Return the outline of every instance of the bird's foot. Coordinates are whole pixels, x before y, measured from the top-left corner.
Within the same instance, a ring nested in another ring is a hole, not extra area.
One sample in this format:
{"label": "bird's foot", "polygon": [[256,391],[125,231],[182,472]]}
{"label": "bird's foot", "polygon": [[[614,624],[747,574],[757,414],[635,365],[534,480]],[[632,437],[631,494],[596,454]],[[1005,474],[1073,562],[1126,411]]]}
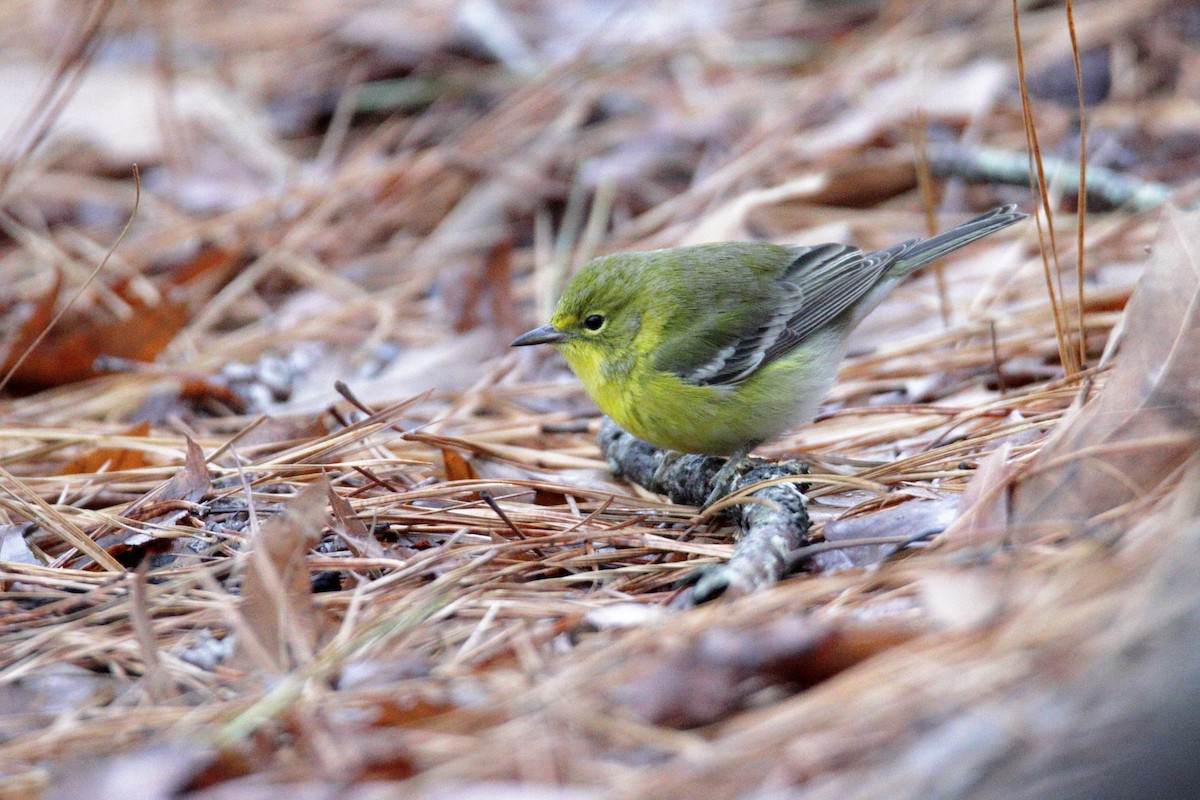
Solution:
{"label": "bird's foot", "polygon": [[706,510],[727,495],[733,490],[736,480],[740,475],[750,464],[749,454],[760,442],[750,442],[730,455],[726,462],[714,475],[710,482],[711,488],[708,496],[701,507],[701,511]]}

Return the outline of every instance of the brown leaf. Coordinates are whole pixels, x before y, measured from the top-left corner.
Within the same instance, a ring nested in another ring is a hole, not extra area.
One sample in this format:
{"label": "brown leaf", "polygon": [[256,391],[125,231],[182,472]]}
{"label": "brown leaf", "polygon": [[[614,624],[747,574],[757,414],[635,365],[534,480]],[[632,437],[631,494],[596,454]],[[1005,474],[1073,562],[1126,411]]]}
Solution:
{"label": "brown leaf", "polygon": [[814,685],[882,651],[915,638],[919,632],[907,625],[887,620],[869,625],[832,624],[806,616],[791,616],[751,628],[723,628],[708,631],[681,650],[657,656],[656,663],[638,666],[636,679],[620,686],[611,695],[611,699],[651,722],[685,728],[713,723],[736,711],[750,694],[772,684],[785,684],[800,688]]}
{"label": "brown leaf", "polygon": [[[89,474],[99,472],[102,468],[107,472],[116,472],[144,467],[149,463],[144,450],[113,446],[97,448],[74,459],[63,467],[60,474]],[[150,433],[150,422],[141,422],[119,436],[144,437]]]}
{"label": "brown leaf", "polygon": [[1194,244],[1200,240],[1200,212],[1185,212],[1169,207],[1164,213],[1151,262],[1129,301],[1122,327],[1124,334],[1112,373],[1099,396],[1056,432],[1014,489],[1012,523],[1033,532],[1046,524],[1079,523],[1150,494],[1200,446],[1200,387],[1197,383],[1197,367],[1200,363],[1200,268]]}
{"label": "brown leaf", "polygon": [[[824,530],[824,539],[829,542],[837,542],[884,537],[905,537],[914,538],[942,531],[953,517],[954,511],[958,504],[957,497],[933,500],[911,500],[894,507],[868,515],[827,521]],[[854,546],[818,553],[812,559],[814,567],[821,571],[851,568],[876,564],[896,552],[902,544],[878,544]]]}
{"label": "brown leaf", "polygon": [[486,258],[483,269],[472,269],[467,272],[462,282],[463,295],[457,304],[459,308],[454,324],[454,331],[464,333],[481,325],[481,306],[485,295],[489,298],[488,306],[492,323],[505,332],[517,329],[517,323],[514,312],[514,305],[509,289],[511,282],[511,265],[513,246],[512,237],[506,237],[492,247]]}
{"label": "brown leaf", "polygon": [[195,503],[212,492],[212,486],[202,449],[188,436],[184,467],[173,475],[171,479],[130,506],[122,515],[128,520],[145,520],[147,532],[137,532],[127,536],[123,530],[118,532],[118,541],[106,545],[106,550],[125,566],[134,566],[148,555],[157,555],[170,551],[192,557],[196,554],[190,539],[179,537],[164,538],[153,532],[155,528],[176,525],[190,514],[195,513]]}
{"label": "brown leaf", "polygon": [[202,248],[194,255],[182,262],[169,266],[168,286],[179,287],[187,287],[190,292],[206,296],[229,277],[236,267],[242,263],[245,254],[240,251],[214,246],[207,246]]}
{"label": "brown leaf", "polygon": [[447,480],[454,481],[477,480],[478,475],[468,460],[453,450],[443,448],[441,451]]}
{"label": "brown leaf", "polygon": [[260,527],[247,561],[242,587],[242,601],[240,611],[245,627],[238,639],[238,654],[241,659],[249,658],[268,671],[283,673],[311,659],[319,642],[318,619],[313,603],[310,578],[306,560],[307,553],[318,543],[325,521],[324,509],[325,493],[320,485],[307,487],[284,507],[280,513]]}
{"label": "brown leaf", "polygon": [[152,361],[161,353],[188,320],[188,304],[178,302],[165,302],[152,307],[136,299],[130,303],[127,315],[117,318],[107,316],[101,319],[78,317],[64,321],[54,328],[14,373],[13,384],[27,390],[52,387],[96,377],[95,362],[101,355],[138,361]]}
{"label": "brown leaf", "polygon": [[195,503],[212,491],[212,485],[202,449],[188,436],[186,442],[186,451],[184,468],[175,474],[164,486],[156,499],[161,500],[182,500]]}
{"label": "brown leaf", "polygon": [[385,558],[384,548],[369,530],[364,522],[356,515],[350,502],[337,493],[326,479],[324,483],[334,519],[334,529],[353,552],[360,557],[375,558]]}
{"label": "brown leaf", "polygon": [[[240,262],[241,255],[237,252],[210,246],[182,264],[172,268],[159,282],[158,288],[164,299],[153,306],[122,281],[110,289],[128,305],[121,316],[94,309],[70,310],[33,350],[13,375],[13,384],[29,391],[88,379],[99,374],[94,362],[101,357],[147,362],[154,360],[188,322],[193,308],[210,296]],[[6,357],[7,364],[13,363],[50,322],[50,314],[58,295],[58,286],[39,305],[39,309],[22,328],[21,346],[11,346]]]}
{"label": "brown leaf", "polygon": [[20,302],[4,306],[0,318],[0,378],[6,376],[16,362],[24,356],[27,350],[42,332],[51,322],[62,285],[62,272],[56,272],[55,282],[37,302]]}
{"label": "brown leaf", "polygon": [[993,541],[1008,530],[1008,494],[1013,470],[1008,462],[1012,448],[1011,443],[1005,442],[983,459],[963,494],[959,506],[958,516],[937,540],[937,546],[942,547],[976,546]]}

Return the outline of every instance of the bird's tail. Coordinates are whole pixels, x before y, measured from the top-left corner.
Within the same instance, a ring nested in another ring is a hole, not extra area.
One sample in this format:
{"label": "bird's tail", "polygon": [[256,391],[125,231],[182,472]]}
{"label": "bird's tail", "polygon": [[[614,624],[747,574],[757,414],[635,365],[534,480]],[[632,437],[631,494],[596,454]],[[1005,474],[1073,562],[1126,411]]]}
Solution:
{"label": "bird's tail", "polygon": [[1027,217],[1014,204],[993,209],[952,229],[923,240],[917,240],[902,247],[888,272],[890,276],[899,278],[949,253],[974,241],[1018,222]]}

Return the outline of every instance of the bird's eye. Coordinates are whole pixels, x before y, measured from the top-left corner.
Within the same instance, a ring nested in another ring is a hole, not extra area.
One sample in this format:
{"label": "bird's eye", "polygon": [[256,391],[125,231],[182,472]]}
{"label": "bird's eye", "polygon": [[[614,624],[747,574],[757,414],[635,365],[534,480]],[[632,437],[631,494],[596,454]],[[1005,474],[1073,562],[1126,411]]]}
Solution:
{"label": "bird's eye", "polygon": [[584,327],[591,331],[597,331],[604,325],[605,319],[602,315],[594,314],[587,317],[584,321]]}

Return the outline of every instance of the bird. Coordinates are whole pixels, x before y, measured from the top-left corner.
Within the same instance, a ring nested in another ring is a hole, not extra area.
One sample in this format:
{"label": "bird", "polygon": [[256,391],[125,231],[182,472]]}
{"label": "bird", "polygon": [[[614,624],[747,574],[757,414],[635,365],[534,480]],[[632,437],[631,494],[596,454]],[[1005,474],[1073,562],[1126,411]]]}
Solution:
{"label": "bird", "polygon": [[1015,205],[1005,205],[926,239],[915,238],[873,253],[837,242],[807,246],[754,242],[723,242],[602,256],[591,260],[574,275],[561,295],[549,323],[518,336],[511,346],[550,345],[559,350],[600,410],[631,435],[667,450],[729,457],[730,468],[756,448],[811,420],[836,377],[849,334],[905,276],[957,249],[1025,219]]}

